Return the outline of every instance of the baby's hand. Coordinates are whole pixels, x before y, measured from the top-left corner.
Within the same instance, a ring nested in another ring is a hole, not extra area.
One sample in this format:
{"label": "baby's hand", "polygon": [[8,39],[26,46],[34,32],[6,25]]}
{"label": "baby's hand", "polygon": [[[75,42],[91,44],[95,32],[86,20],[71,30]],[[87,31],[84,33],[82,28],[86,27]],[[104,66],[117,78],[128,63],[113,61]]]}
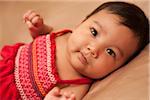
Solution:
{"label": "baby's hand", "polygon": [[54,87],[45,97],[44,100],[75,100],[75,95],[70,92],[65,92],[61,93],[61,91],[58,87]]}
{"label": "baby's hand", "polygon": [[23,19],[24,21],[27,25],[32,37],[34,38],[40,35],[40,33],[41,35],[43,31],[44,33],[44,28],[45,26],[43,22],[43,18],[38,14],[34,11],[33,10],[29,10],[28,12],[24,14]]}

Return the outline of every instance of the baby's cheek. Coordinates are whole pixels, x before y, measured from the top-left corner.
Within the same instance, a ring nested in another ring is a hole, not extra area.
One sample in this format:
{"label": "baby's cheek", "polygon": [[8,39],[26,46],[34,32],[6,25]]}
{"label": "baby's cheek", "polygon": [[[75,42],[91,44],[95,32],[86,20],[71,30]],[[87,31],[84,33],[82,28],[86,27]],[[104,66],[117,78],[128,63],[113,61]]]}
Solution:
{"label": "baby's cheek", "polygon": [[114,70],[115,70],[116,64],[114,59],[110,57],[107,56],[109,55],[101,55],[103,56],[99,57],[100,58],[96,60],[95,65],[95,66],[99,67],[99,70],[101,70],[103,74],[107,74]]}
{"label": "baby's cheek", "polygon": [[118,68],[124,65],[127,60],[127,58],[123,57],[122,58],[117,60],[116,63],[116,67]]}

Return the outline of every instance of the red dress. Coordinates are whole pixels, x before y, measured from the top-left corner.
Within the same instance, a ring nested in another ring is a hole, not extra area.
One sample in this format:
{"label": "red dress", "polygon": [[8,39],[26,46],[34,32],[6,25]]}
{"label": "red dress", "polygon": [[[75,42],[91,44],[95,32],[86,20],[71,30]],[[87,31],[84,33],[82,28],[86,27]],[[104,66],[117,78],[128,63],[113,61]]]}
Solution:
{"label": "red dress", "polygon": [[87,78],[68,80],[61,80],[58,74],[55,63],[55,52],[56,48],[55,41],[55,37],[65,33],[72,32],[69,30],[63,30],[63,31],[46,35],[43,35],[36,38],[32,43],[28,44],[23,44],[19,43],[13,46],[6,46],[2,49],[1,54],[3,58],[0,62],[0,100],[16,100],[21,99],[26,100],[30,99],[35,100],[42,100],[49,91],[58,84],[87,84],[91,83],[91,80]]}

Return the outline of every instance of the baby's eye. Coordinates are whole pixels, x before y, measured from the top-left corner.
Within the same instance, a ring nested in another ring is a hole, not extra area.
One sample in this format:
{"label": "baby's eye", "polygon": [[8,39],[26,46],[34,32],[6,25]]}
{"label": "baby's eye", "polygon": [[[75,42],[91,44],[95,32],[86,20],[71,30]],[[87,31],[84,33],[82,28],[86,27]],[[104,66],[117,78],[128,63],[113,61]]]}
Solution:
{"label": "baby's eye", "polygon": [[95,28],[91,27],[93,28],[90,28],[90,30],[93,36],[96,36],[97,34],[97,30],[96,32]]}
{"label": "baby's eye", "polygon": [[116,57],[116,55],[114,51],[112,49],[108,48],[106,50],[106,54],[107,52],[110,56],[115,57]]}

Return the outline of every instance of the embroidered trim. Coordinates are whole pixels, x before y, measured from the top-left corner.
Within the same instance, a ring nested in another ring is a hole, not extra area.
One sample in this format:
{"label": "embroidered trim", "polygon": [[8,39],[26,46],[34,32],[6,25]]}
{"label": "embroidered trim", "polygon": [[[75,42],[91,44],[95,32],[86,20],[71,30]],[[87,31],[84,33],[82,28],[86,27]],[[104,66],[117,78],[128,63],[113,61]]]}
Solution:
{"label": "embroidered trim", "polygon": [[51,52],[50,45],[51,47],[50,42],[50,35],[47,35],[46,38],[46,44],[47,58],[47,69],[50,80],[53,84],[56,84],[56,81],[54,75],[52,74],[52,70],[51,63],[52,65],[51,60],[52,60],[51,57]]}
{"label": "embroidered trim", "polygon": [[45,89],[43,89],[38,77],[38,68],[36,67],[38,67],[37,63],[36,50],[36,42],[37,41],[33,42],[32,49],[33,63],[33,69],[34,73],[35,81],[38,87],[40,92],[41,92],[43,96],[46,95],[45,91],[43,90]]}
{"label": "embroidered trim", "polygon": [[36,47],[37,45],[36,52],[37,50],[36,54],[37,56],[38,70],[38,76],[40,80],[39,80],[45,92],[48,93],[49,89],[50,88],[52,83],[51,82],[48,74],[47,67],[47,57],[46,42],[46,36],[42,36],[36,40]]}
{"label": "embroidered trim", "polygon": [[20,79],[19,76],[19,60],[21,52],[21,50],[26,46],[21,46],[18,50],[15,60],[15,73],[14,71],[15,77],[16,85],[19,91],[22,98],[22,99],[26,100],[27,98],[25,94],[21,85]]}
{"label": "embroidered trim", "polygon": [[55,53],[56,48],[55,40],[56,34],[57,33],[53,33],[50,35],[51,49],[51,63],[52,73],[57,81],[61,79],[59,78],[58,73],[56,67],[55,62],[56,58],[55,60],[56,56],[56,53],[55,55],[56,52]]}
{"label": "embroidered trim", "polygon": [[33,87],[33,88],[39,97],[43,98],[43,96],[39,90],[37,85],[35,81],[33,70],[33,61],[32,57],[33,59],[32,54],[32,42],[29,46],[28,54],[30,55],[28,55],[29,61],[28,59],[29,63],[28,66],[29,64],[29,70],[31,83]]}

